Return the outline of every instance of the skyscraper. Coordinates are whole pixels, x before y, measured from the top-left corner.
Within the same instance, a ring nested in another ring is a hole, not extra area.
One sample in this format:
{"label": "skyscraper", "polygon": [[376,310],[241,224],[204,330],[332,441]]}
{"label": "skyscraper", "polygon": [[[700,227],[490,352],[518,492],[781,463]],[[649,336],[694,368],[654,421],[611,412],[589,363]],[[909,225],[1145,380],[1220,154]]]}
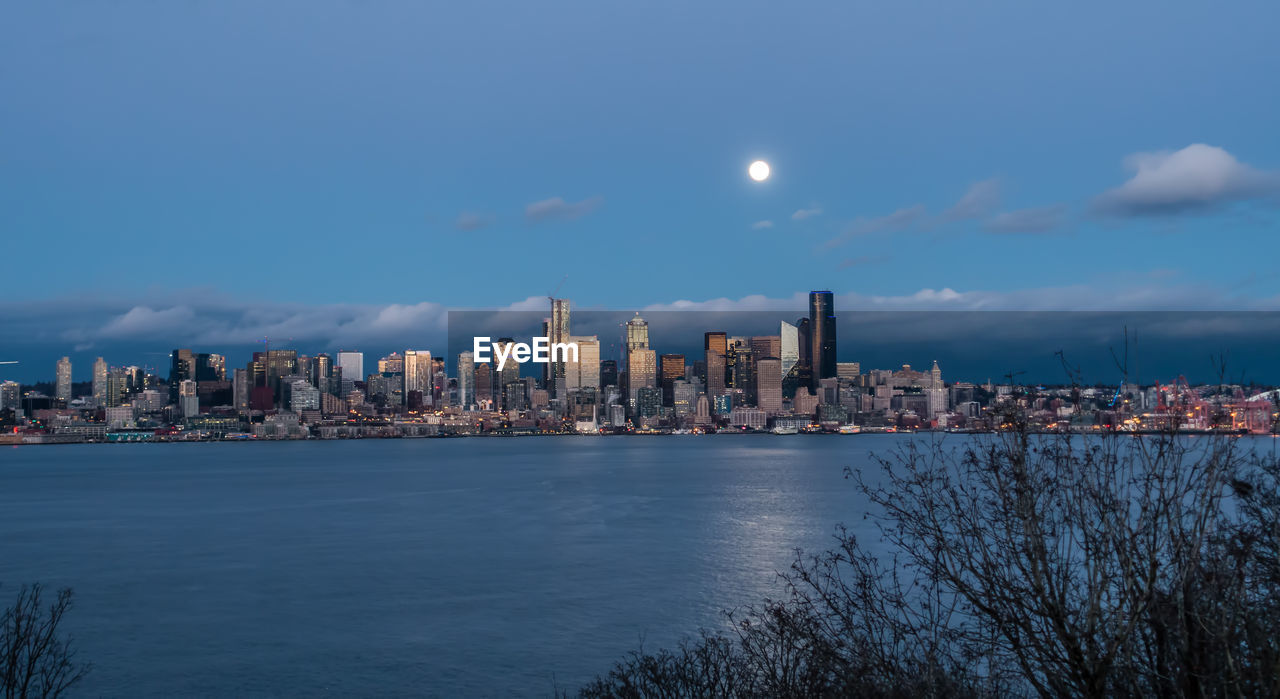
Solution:
{"label": "skyscraper", "polygon": [[469,409],[475,400],[474,375],[475,369],[472,351],[464,351],[458,355],[456,371],[457,375],[457,390],[458,400],[463,409]]}
{"label": "skyscraper", "polygon": [[659,360],[659,374],[663,396],[662,401],[665,406],[672,406],[674,399],[674,382],[685,379],[685,357],[681,354],[662,354]]}
{"label": "skyscraper", "polygon": [[626,334],[625,345],[628,356],[633,349],[649,349],[649,332],[647,322],[636,312],[635,317],[627,322],[625,330]]}
{"label": "skyscraper", "polygon": [[774,357],[761,357],[756,360],[757,406],[767,413],[776,413],[782,410],[782,389],[781,360]]}
{"label": "skyscraper", "polygon": [[419,398],[424,406],[431,403],[433,384],[432,363],[431,352],[424,350],[406,350],[402,359],[404,375],[404,388],[402,396],[404,404],[408,405],[410,401],[410,393],[414,391],[419,392]]}
{"label": "skyscraper", "polygon": [[330,385],[330,381],[332,374],[332,359],[327,353],[320,353],[314,357],[311,363],[310,381],[323,394],[331,394],[336,393],[336,387]]}
{"label": "skyscraper", "polygon": [[68,403],[72,397],[72,364],[69,358],[65,356],[57,362],[56,369],[56,384],[55,397],[60,400]]}
{"label": "skyscraper", "polygon": [[599,389],[601,377],[600,347],[597,336],[571,336],[569,341],[578,345],[578,361],[566,361],[567,385],[569,391],[585,389]]}
{"label": "skyscraper", "polygon": [[187,380],[196,380],[196,355],[189,349],[174,349],[171,353],[171,364],[169,380],[170,403],[178,403],[180,386],[181,382]]}
{"label": "skyscraper", "polygon": [[[551,315],[547,325],[547,335],[551,345],[570,342],[570,301],[566,299],[559,299],[551,298]],[[557,355],[556,359],[547,365],[545,379],[547,389],[553,397],[564,397],[568,389],[567,371],[566,362]]]}
{"label": "skyscraper", "polygon": [[836,323],[832,291],[811,291],[809,296],[810,348],[812,359],[812,385],[816,389],[821,379],[836,377]]}
{"label": "skyscraper", "polygon": [[361,382],[365,380],[365,376],[363,366],[363,353],[358,351],[352,351],[340,350],[337,354],[337,365],[342,371],[343,378],[354,381]]}
{"label": "skyscraper", "polygon": [[727,335],[723,332],[706,332],[704,336],[704,345],[706,368],[706,393],[713,398],[723,393],[725,389],[726,356],[727,348]]}
{"label": "skyscraper", "polygon": [[628,356],[628,384],[630,405],[635,411],[639,390],[643,388],[657,388],[657,375],[656,358],[654,350],[643,348],[638,348],[631,351]]}
{"label": "skyscraper", "polygon": [[[96,405],[101,408],[106,407],[108,386],[107,387],[108,373],[108,365],[102,357],[98,357],[93,365],[92,386],[93,397]],[[171,396],[171,402],[175,402]]]}

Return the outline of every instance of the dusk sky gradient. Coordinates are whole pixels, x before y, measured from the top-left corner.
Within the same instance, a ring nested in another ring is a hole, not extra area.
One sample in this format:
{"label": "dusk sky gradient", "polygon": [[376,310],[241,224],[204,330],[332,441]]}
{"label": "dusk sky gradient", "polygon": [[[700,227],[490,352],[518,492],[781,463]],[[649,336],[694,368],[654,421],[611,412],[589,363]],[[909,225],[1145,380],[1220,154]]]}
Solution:
{"label": "dusk sky gradient", "polygon": [[[212,331],[208,344],[241,345],[266,332],[300,337],[332,352],[334,343],[382,340],[453,308],[526,308],[557,287],[582,308],[800,307],[806,289],[831,288],[843,304],[917,308],[1280,308],[1277,229],[1280,198],[1280,52],[1275,49],[1280,6],[1273,2],[899,3],[277,2],[11,2],[0,8],[0,249],[5,271],[0,353],[48,363],[29,374],[51,378],[53,358],[74,351],[95,354],[112,338],[170,349]],[[773,178],[751,183],[745,167],[759,157],[772,164]]]}

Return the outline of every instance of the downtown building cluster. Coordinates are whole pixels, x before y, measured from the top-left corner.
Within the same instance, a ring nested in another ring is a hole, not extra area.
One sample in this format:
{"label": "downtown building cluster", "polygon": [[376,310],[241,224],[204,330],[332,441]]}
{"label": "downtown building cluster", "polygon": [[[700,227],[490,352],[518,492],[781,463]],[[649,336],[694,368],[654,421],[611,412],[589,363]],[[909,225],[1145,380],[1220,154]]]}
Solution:
{"label": "downtown building cluster", "polygon": [[[778,322],[778,334],[745,336],[711,328],[702,333],[702,351],[693,356],[664,352],[639,312],[624,324],[617,358],[602,359],[599,336],[573,334],[570,301],[552,298],[541,330],[550,343],[574,345],[577,354],[540,364],[540,375],[526,376],[517,362],[480,361],[470,350],[457,354],[451,367],[427,350],[395,351],[366,366],[364,353],[353,349],[307,356],[295,350],[264,347],[244,367],[228,367],[225,356],[178,348],[170,353],[167,375],[141,366],[110,366],[99,356],[88,385],[73,383],[70,358],[58,360],[51,395],[10,382],[0,383],[0,426],[11,427],[0,439],[11,442],[124,441],[277,438],[340,438],[571,433],[675,433],[726,431],[833,432],[933,429],[989,430],[998,427],[993,408],[1014,409],[1045,429],[1225,429],[1269,433],[1278,418],[1276,391],[1244,398],[1241,387],[1191,389],[1183,383],[1149,387],[1032,389],[1012,384],[945,382],[937,362],[924,372],[909,366],[863,371],[858,362],[838,362],[836,315],[831,291],[813,291],[806,317]],[[500,336],[492,345],[503,356],[514,339]]]}

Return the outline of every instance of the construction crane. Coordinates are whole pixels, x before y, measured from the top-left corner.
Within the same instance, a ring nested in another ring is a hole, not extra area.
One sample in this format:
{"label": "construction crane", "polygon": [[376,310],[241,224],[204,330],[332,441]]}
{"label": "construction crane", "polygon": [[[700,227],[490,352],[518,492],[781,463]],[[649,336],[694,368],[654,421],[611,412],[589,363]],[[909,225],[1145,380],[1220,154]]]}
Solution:
{"label": "construction crane", "polygon": [[560,291],[567,279],[569,275],[565,274],[560,281],[549,295],[547,296],[548,300],[554,302],[556,294]]}

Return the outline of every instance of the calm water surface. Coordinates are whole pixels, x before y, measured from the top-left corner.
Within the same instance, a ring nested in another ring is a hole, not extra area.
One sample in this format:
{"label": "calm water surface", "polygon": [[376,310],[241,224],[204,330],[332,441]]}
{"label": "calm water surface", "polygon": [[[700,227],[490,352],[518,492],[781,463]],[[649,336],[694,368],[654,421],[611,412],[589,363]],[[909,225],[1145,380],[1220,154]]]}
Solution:
{"label": "calm water surface", "polygon": [[862,501],[841,470],[868,463],[868,451],[887,449],[906,436],[745,436],[601,437],[12,447],[0,449],[0,580],[8,591],[23,580],[76,588],[77,607],[67,621],[94,670],[76,694],[87,696],[470,695],[548,695],[557,687],[574,689],[643,641],[648,649],[670,644],[700,627],[721,625],[721,610],[780,593],[776,573],[790,565],[796,547],[826,548],[839,521],[864,528]]}

